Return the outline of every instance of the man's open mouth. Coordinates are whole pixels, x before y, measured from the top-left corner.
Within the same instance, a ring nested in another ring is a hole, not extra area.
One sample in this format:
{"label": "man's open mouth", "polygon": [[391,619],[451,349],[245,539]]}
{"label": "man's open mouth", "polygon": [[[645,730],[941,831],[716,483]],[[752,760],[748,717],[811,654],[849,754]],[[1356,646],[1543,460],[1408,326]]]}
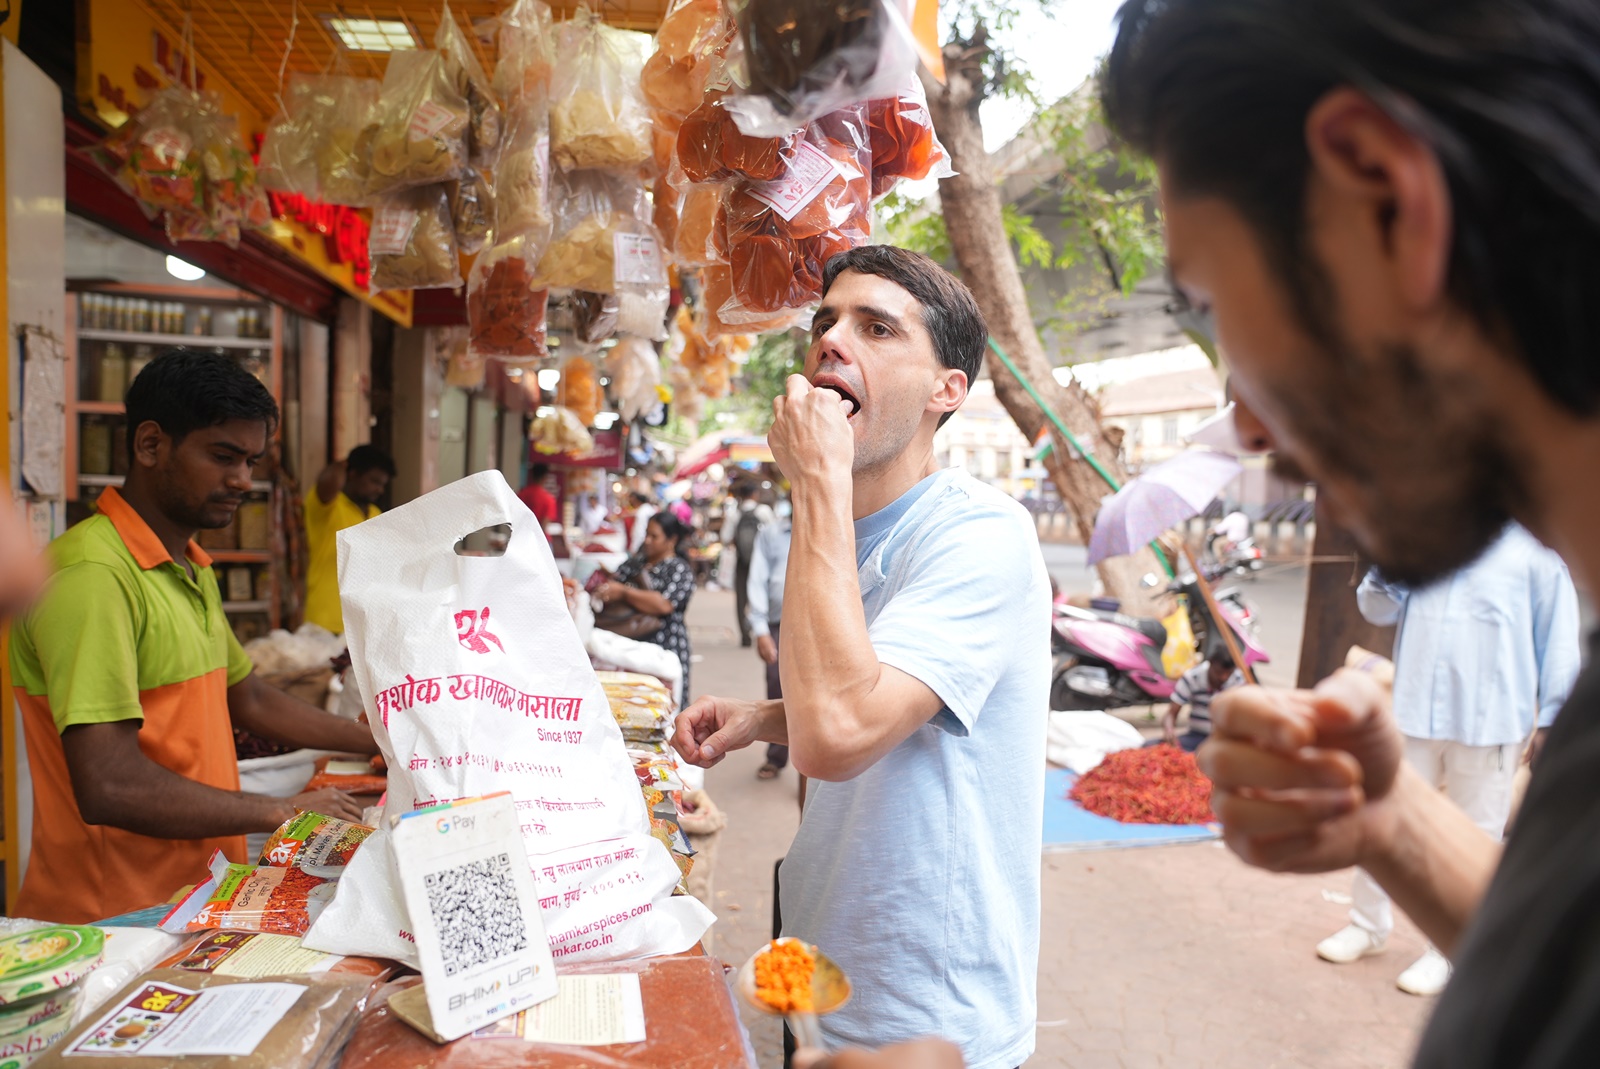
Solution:
{"label": "man's open mouth", "polygon": [[859,401],[846,387],[832,382],[817,384],[816,388],[830,390],[837,393],[853,406],[848,418],[852,418],[862,409]]}

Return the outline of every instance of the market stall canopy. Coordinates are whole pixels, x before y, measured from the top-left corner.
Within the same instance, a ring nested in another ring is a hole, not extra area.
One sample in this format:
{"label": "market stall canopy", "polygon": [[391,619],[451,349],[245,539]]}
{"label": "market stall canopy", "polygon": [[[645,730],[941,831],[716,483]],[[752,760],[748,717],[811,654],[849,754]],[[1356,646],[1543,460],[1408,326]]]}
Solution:
{"label": "market stall canopy", "polygon": [[684,450],[673,475],[674,480],[687,479],[702,472],[714,464],[729,462],[737,463],[746,462],[767,463],[774,459],[765,437],[738,433],[731,434],[723,432],[704,436]]}
{"label": "market stall canopy", "polygon": [[[443,10],[443,0],[301,0],[296,5],[282,0],[139,0],[158,20],[165,22],[174,42],[181,39],[186,13],[191,17],[195,49],[202,62],[233,87],[264,118],[278,112],[279,64],[295,18],[294,46],[287,60],[287,72],[320,73],[328,68],[336,52],[345,51],[351,74],[382,78],[389,53],[343,49],[335,23],[340,20],[398,24],[393,30],[412,39],[409,47],[430,48]],[[668,0],[608,0],[597,8],[606,22],[617,27],[653,32],[667,10]],[[498,16],[504,0],[454,0],[450,9],[478,51],[480,62],[492,68],[493,52],[471,30],[477,22]],[[548,4],[557,18],[568,18],[578,5],[574,0],[553,0]]]}

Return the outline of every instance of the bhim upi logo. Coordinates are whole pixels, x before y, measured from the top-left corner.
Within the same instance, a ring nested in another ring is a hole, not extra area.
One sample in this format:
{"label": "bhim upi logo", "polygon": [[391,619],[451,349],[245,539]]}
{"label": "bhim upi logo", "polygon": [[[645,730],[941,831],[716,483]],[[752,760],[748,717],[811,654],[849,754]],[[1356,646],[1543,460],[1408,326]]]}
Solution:
{"label": "bhim upi logo", "polygon": [[480,610],[466,610],[456,613],[454,617],[460,645],[473,652],[483,654],[491,652],[488,642],[492,642],[503,654],[505,650],[501,640],[488,629],[490,610],[487,606]]}

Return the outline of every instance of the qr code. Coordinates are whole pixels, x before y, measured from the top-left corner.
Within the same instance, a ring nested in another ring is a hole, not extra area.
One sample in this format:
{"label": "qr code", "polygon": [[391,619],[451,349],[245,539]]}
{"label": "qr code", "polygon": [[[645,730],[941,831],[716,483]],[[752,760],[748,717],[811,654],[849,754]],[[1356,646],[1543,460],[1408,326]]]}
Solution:
{"label": "qr code", "polygon": [[432,917],[437,928],[447,977],[526,949],[527,929],[511,873],[511,862],[507,852],[493,856],[425,875],[424,881]]}

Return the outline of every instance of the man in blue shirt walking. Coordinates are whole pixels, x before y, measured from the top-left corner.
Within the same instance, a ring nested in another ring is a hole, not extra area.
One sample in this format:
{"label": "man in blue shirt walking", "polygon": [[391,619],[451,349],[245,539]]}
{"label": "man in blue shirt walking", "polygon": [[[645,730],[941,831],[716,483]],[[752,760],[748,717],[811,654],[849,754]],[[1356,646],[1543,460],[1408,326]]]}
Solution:
{"label": "man in blue shirt walking", "polygon": [[[1377,626],[1399,625],[1393,707],[1405,743],[1405,759],[1487,833],[1499,840],[1509,817],[1514,773],[1531,735],[1537,745],[1571,690],[1580,667],[1579,620],[1576,592],[1562,559],[1518,525],[1511,525],[1481,558],[1433,585],[1412,590],[1370,571],[1358,589],[1358,603],[1365,618]],[[1352,892],[1351,924],[1318,944],[1318,955],[1333,963],[1347,963],[1382,950],[1393,925],[1391,900],[1371,876],[1358,868]],[[1430,944],[1424,956],[1399,975],[1399,989],[1417,995],[1436,995],[1450,978],[1450,963]]]}

